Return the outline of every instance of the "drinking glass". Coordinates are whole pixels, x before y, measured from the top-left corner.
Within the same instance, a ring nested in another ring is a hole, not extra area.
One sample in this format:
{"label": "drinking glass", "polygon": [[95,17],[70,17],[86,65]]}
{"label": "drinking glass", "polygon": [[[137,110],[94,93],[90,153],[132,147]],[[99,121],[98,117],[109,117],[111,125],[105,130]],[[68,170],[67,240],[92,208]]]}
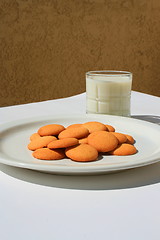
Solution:
{"label": "drinking glass", "polygon": [[123,116],[130,117],[130,101],[131,97],[132,79],[132,73],[130,72],[124,71],[106,70],[104,71],[91,71],[86,73],[86,112],[88,113],[101,114],[106,114]]}

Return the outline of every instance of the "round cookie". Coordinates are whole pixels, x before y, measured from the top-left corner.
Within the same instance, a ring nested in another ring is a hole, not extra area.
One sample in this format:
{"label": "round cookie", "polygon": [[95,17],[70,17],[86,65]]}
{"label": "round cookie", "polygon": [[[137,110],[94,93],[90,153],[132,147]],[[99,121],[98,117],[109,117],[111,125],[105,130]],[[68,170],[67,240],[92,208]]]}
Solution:
{"label": "round cookie", "polygon": [[65,153],[67,157],[75,161],[82,162],[88,162],[97,160],[98,156],[98,151],[93,147],[87,144],[82,144],[75,146],[67,148],[66,147]]}
{"label": "round cookie", "polygon": [[80,142],[78,142],[78,139],[74,138],[65,138],[63,139],[62,139],[50,142],[47,146],[47,147],[51,149],[60,148],[64,148],[76,145]]}
{"label": "round cookie", "polygon": [[137,153],[137,148],[136,150],[135,146],[132,145],[127,143],[123,143],[119,145],[118,146],[115,150],[114,150],[108,153],[110,153],[110,154],[119,156],[132,155],[136,153]]}
{"label": "round cookie", "polygon": [[41,136],[37,133],[33,133],[30,137],[30,139],[31,141],[40,137]]}
{"label": "round cookie", "polygon": [[60,149],[52,150],[48,148],[41,148],[36,150],[32,153],[32,154],[34,158],[35,158],[43,160],[59,160],[64,158],[65,156],[64,150]]}
{"label": "round cookie", "polygon": [[106,131],[99,131],[98,133],[94,132],[88,136],[88,144],[89,144],[97,149],[98,152],[108,152],[113,150],[117,147],[118,143],[118,141],[116,137],[111,133]]}
{"label": "round cookie", "polygon": [[127,141],[127,139],[126,135],[121,133],[115,132],[111,132],[111,134],[113,134],[118,140],[119,144],[123,143]]}
{"label": "round cookie", "polygon": [[48,124],[50,125],[41,126],[43,127],[39,128],[38,133],[40,136],[44,136],[57,135],[66,128],[63,128],[65,127],[59,124]]}
{"label": "round cookie", "polygon": [[88,129],[90,134],[91,133],[92,133],[96,131],[106,131],[107,129],[107,128],[104,124],[99,122],[94,121],[92,122],[87,122],[81,125],[84,127]]}
{"label": "round cookie", "polygon": [[107,127],[107,131],[111,132],[115,132],[115,128],[113,126],[106,124],[104,125]]}
{"label": "round cookie", "polygon": [[80,139],[85,137],[88,136],[89,132],[87,128],[81,127],[72,127],[74,128],[70,128],[66,129],[59,134],[58,137],[59,139],[68,138],[75,138]]}
{"label": "round cookie", "polygon": [[79,139],[79,144],[86,143],[87,145],[88,141],[88,138],[86,136],[85,138]]}
{"label": "round cookie", "polygon": [[71,125],[70,125],[65,129],[77,127],[81,127],[83,125],[81,124],[73,124]]}
{"label": "round cookie", "polygon": [[127,139],[126,143],[133,144],[135,143],[135,141],[133,137],[130,135],[126,134],[124,135],[128,138]]}
{"label": "round cookie", "polygon": [[43,136],[45,137],[40,137],[33,140],[28,144],[28,149],[30,150],[34,150],[45,147],[52,141],[57,140],[57,138],[53,136]]}
{"label": "round cookie", "polygon": [[[92,136],[95,136],[101,132],[106,132],[106,131],[97,131],[92,133]],[[88,135],[87,139],[91,134]],[[108,132],[108,131],[107,131]]]}

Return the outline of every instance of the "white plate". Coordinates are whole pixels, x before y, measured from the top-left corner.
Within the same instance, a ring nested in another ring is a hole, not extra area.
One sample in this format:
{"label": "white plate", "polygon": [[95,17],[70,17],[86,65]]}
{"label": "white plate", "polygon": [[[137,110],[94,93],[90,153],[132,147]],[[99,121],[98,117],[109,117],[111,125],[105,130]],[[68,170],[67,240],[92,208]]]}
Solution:
{"label": "white plate", "polygon": [[[0,163],[13,166],[57,174],[97,174],[123,170],[147,165],[154,163],[160,160],[160,126],[144,121],[130,118],[107,115],[72,115],[68,116],[64,115],[32,118],[8,123],[0,125]],[[136,141],[135,145],[138,150],[138,154],[127,156],[104,156],[99,160],[93,162],[83,163],[74,162],[67,158],[62,160],[50,161],[39,160],[32,157],[32,152],[27,149],[30,135],[38,130],[38,128],[44,125],[54,123],[63,124],[61,125],[67,126],[74,123],[83,123],[89,121],[98,121],[115,126],[117,132],[125,133],[133,136]]]}

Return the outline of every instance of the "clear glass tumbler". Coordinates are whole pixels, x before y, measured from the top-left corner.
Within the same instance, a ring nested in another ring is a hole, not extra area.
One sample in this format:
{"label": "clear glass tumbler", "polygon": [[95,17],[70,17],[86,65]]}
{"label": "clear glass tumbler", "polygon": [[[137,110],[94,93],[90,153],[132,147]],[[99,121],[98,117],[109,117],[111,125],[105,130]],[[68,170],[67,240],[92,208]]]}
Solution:
{"label": "clear glass tumbler", "polygon": [[131,97],[132,79],[132,74],[131,72],[123,71],[116,71],[106,70],[104,71],[91,71],[86,73],[86,112],[89,113],[117,115],[121,116],[125,116],[129,117],[130,115],[130,101]]}

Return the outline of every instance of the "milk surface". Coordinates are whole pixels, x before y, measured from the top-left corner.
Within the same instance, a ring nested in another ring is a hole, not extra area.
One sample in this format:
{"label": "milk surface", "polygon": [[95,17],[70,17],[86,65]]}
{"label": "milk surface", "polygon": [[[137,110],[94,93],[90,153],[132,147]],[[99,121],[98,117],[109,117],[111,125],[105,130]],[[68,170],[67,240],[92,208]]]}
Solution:
{"label": "milk surface", "polygon": [[94,75],[90,76],[86,76],[86,101],[87,113],[92,113],[109,114],[113,115],[130,116],[130,104],[131,88],[132,80],[131,76],[126,75],[128,76],[122,75],[118,76],[97,76]]}

